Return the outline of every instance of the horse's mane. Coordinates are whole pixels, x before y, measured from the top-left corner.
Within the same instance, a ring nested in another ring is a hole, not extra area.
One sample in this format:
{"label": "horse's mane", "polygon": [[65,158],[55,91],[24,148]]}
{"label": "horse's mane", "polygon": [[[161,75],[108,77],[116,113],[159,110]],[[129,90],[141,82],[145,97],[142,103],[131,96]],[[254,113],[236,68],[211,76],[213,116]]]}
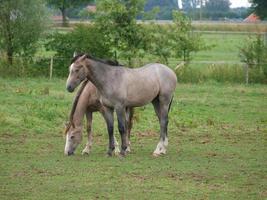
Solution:
{"label": "horse's mane", "polygon": [[102,59],[96,58],[92,56],[89,54],[79,53],[81,54],[79,54],[72,58],[71,63],[71,64],[75,62],[79,58],[85,55],[87,57],[85,58],[91,59],[95,61],[99,62],[113,66],[123,66],[116,60]]}
{"label": "horse's mane", "polygon": [[73,102],[71,111],[69,117],[69,122],[68,122],[66,127],[65,130],[65,136],[69,130],[71,127],[71,125],[74,129],[75,127],[73,120],[73,116],[75,111],[80,97],[88,81],[89,80],[85,80],[82,84],[77,93]]}

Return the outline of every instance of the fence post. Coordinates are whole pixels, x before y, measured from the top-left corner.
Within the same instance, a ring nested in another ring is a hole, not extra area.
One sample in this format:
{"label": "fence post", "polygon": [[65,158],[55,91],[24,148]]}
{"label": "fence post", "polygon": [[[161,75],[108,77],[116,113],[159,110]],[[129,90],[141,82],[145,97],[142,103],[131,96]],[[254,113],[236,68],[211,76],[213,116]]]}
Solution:
{"label": "fence post", "polygon": [[245,80],[245,84],[248,85],[249,79],[249,66],[246,62],[244,65],[244,70]]}
{"label": "fence post", "polygon": [[53,57],[52,55],[50,62],[50,66],[49,73],[50,71],[49,75],[50,81],[52,79],[53,71]]}

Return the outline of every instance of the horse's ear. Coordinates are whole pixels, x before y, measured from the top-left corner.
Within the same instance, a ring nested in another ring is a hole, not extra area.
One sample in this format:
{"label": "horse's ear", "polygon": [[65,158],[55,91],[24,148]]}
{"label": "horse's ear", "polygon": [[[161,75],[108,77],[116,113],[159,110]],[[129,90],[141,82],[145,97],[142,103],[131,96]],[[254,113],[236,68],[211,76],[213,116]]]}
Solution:
{"label": "horse's ear", "polygon": [[87,57],[88,59],[88,55],[87,54],[83,54],[85,55],[81,56],[80,60],[82,61],[86,59]]}
{"label": "horse's ear", "polygon": [[74,57],[76,57],[78,55],[77,51],[74,51],[73,56]]}

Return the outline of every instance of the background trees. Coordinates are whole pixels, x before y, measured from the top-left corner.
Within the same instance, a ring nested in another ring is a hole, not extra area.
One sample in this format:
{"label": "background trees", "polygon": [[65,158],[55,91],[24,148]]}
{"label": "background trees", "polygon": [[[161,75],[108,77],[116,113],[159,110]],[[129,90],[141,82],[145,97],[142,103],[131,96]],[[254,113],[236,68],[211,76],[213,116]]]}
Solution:
{"label": "background trees", "polygon": [[251,0],[252,4],[252,8],[257,15],[262,19],[263,19],[267,18],[267,1],[265,0]]}
{"label": "background trees", "polygon": [[67,11],[69,8],[73,8],[78,7],[82,5],[85,5],[93,1],[94,0],[47,0],[48,5],[60,10],[62,17],[62,26],[67,26],[68,24],[67,15]]}
{"label": "background trees", "polygon": [[230,10],[230,1],[228,0],[207,0],[204,9],[206,13],[204,14],[207,16],[211,18],[212,19],[224,18],[229,12]]}
{"label": "background trees", "polygon": [[35,52],[37,47],[37,43],[41,35],[45,28],[45,24],[47,23],[46,13],[46,9],[45,5],[42,0],[11,0],[7,1],[0,1],[0,39],[1,47],[7,55],[9,63],[12,64],[13,60],[13,55],[16,54],[27,56],[31,55]]}
{"label": "background trees", "polygon": [[177,10],[179,9],[178,5],[178,1],[176,0],[147,0],[144,8],[145,12],[150,11],[154,8],[157,7],[159,8],[159,12],[157,13],[156,18],[157,19],[171,20],[172,18],[172,12],[173,10]]}

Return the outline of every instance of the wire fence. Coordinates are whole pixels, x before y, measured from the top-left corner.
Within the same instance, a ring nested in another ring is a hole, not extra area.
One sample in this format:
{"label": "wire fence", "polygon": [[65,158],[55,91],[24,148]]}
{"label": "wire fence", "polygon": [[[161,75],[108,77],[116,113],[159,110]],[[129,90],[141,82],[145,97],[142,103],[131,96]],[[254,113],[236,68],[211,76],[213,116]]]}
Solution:
{"label": "wire fence", "polygon": [[[254,72],[251,70],[254,66],[263,65],[267,66],[267,63],[247,63],[235,60],[231,61],[217,61],[193,60],[189,62],[185,62],[180,60],[173,60],[169,65],[176,73],[181,82],[201,82],[207,80],[212,79],[223,82],[224,81],[237,82],[244,83],[248,84],[251,76],[253,80],[252,82],[267,83],[266,77],[263,77],[263,69],[259,68],[258,72]],[[7,57],[0,54],[0,76],[5,77],[15,76],[16,77],[32,77],[41,76],[48,77],[50,80],[54,77],[66,77],[68,74],[68,68],[70,64],[71,57],[45,56],[36,56],[32,57],[22,56],[14,56],[12,66],[8,65]],[[135,66],[141,66],[150,62],[156,62],[149,60],[137,60]]]}

